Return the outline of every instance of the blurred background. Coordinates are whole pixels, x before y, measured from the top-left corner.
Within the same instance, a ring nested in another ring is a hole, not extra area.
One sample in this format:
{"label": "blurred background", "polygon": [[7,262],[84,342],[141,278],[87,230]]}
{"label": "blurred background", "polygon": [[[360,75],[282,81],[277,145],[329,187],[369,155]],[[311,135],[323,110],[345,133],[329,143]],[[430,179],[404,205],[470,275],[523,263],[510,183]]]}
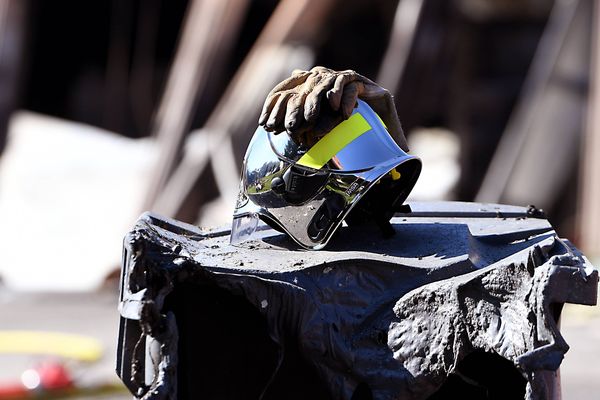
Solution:
{"label": "blurred background", "polygon": [[[241,162],[267,92],[294,70],[320,65],[339,70],[353,69],[391,90],[412,152],[423,159],[424,171],[409,200],[454,200],[505,203],[543,208],[560,235],[573,241],[596,266],[600,259],[600,159],[600,54],[599,50],[600,2],[589,0],[103,0],[0,0],[0,399],[71,388],[57,398],[129,398],[113,373],[118,325],[117,292],[122,238],[145,209],[205,227],[229,224],[237,191]],[[562,365],[563,394],[565,399],[594,399],[600,390],[600,313],[594,308],[566,306],[561,329],[571,349]]]}

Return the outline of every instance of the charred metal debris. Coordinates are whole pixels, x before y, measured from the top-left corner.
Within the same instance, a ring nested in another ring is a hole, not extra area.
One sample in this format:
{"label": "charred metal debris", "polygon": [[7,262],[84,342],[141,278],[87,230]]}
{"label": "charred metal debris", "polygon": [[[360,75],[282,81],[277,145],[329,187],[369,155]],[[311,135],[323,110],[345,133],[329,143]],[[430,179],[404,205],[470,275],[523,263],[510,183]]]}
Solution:
{"label": "charred metal debris", "polygon": [[139,399],[247,398],[276,399],[441,399],[445,398],[518,399],[549,399],[557,397],[557,369],[569,347],[559,332],[558,323],[563,303],[596,305],[598,273],[570,242],[560,238],[540,212],[531,208],[464,203],[411,203],[412,213],[398,214],[391,222],[396,235],[383,241],[376,233],[343,228],[326,251],[312,252],[301,250],[282,234],[265,228],[258,239],[235,248],[229,245],[228,230],[204,231],[190,225],[145,213],[125,238],[120,303],[121,316],[117,372],[130,391]]}

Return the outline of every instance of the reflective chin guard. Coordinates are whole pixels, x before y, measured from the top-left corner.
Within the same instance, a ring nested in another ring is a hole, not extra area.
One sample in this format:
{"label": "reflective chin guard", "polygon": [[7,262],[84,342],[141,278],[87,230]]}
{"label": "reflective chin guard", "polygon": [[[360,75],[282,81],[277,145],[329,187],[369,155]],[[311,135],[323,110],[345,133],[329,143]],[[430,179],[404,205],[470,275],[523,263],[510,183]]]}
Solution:
{"label": "reflective chin guard", "polygon": [[267,132],[261,126],[257,129],[250,143],[244,159],[240,189],[232,226],[231,241],[235,244],[251,238],[261,219],[275,229],[285,232],[301,246],[308,249],[319,249],[325,246],[344,219],[363,223],[365,219],[391,218],[394,209],[401,205],[415,184],[421,169],[421,161],[416,157],[406,154],[394,141],[378,116],[367,104],[359,100],[358,104],[350,118],[342,122],[309,149],[299,146],[284,132],[277,134]]}

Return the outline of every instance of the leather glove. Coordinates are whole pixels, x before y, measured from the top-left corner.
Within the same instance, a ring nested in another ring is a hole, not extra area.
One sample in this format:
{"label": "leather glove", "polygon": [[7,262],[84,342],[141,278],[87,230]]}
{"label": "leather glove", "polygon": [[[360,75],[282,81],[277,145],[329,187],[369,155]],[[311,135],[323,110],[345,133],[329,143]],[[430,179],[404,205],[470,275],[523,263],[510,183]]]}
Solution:
{"label": "leather glove", "polygon": [[352,70],[336,71],[324,67],[316,66],[309,71],[295,70],[291,77],[276,85],[267,96],[258,122],[266,129],[277,133],[285,131],[298,143],[311,146],[343,120],[349,118],[359,98],[369,104],[385,123],[390,134],[396,142],[405,152],[409,150],[396,110],[392,96],[387,90]]}

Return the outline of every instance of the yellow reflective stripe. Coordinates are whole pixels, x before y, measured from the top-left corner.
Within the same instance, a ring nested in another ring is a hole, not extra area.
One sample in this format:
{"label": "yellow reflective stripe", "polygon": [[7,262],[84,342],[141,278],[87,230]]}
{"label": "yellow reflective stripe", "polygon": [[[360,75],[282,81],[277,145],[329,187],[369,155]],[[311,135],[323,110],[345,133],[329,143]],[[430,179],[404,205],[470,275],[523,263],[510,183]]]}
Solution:
{"label": "yellow reflective stripe", "polygon": [[357,112],[348,119],[338,125],[326,135],[322,138],[307,152],[298,160],[297,164],[307,167],[318,169],[322,167],[330,160],[341,150],[358,137],[372,128],[362,115]]}

